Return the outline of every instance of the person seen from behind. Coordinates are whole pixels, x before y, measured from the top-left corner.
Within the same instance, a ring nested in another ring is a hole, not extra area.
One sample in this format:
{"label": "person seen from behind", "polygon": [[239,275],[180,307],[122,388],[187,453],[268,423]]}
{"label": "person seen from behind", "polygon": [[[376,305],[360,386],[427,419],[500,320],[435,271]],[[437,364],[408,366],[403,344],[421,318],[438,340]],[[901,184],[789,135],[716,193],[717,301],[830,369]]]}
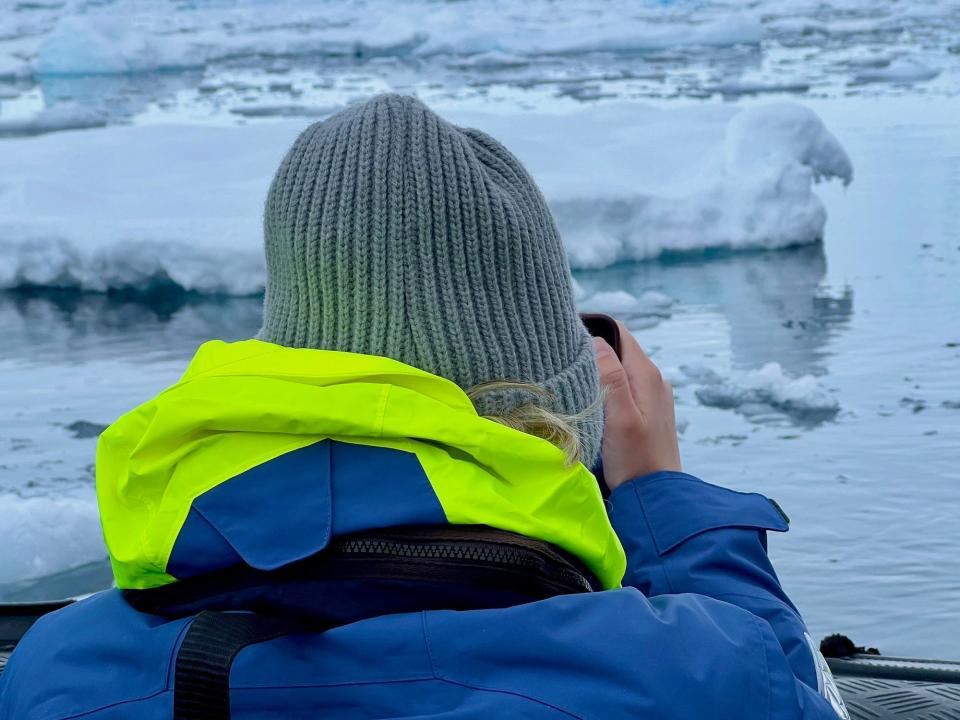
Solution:
{"label": "person seen from behind", "polygon": [[825,664],[767,557],[767,531],[787,531],[787,517],[767,498],[713,486],[681,470],[671,387],[623,325],[621,354],[589,335],[577,315],[563,243],[543,197],[523,166],[495,138],[448,123],[414,98],[383,94],[305,129],[284,158],[269,189],[264,216],[267,278],[263,325],[255,340],[204,343],[179,382],[120,418],[102,434],[97,455],[97,499],[117,586],[43,617],[25,636],[0,679],[0,720],[262,718],[585,718],[823,720],[848,717]]}

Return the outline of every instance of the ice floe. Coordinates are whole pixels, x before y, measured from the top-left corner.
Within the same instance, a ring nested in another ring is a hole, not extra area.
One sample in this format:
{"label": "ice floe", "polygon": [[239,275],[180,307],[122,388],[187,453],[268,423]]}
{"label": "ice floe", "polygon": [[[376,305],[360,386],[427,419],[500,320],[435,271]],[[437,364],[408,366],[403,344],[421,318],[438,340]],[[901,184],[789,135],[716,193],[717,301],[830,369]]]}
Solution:
{"label": "ice floe", "polygon": [[778,363],[772,362],[758,369],[739,374],[733,379],[725,379],[711,369],[702,367],[685,367],[680,369],[690,383],[700,385],[694,392],[701,405],[723,409],[734,410],[748,417],[766,417],[772,413],[781,413],[800,424],[816,424],[835,417],[841,408],[837,399],[811,375],[793,378],[786,374]]}
{"label": "ice floe", "polygon": [[[798,105],[782,103],[741,109],[721,104],[664,111],[636,103],[615,103],[564,114],[526,113],[511,116],[459,111],[444,113],[455,122],[484,129],[502,140],[529,166],[556,214],[574,268],[587,268],[712,248],[777,248],[815,242],[823,237],[826,212],[813,190],[816,180],[836,178],[849,183],[853,170],[846,152],[813,111]],[[306,121],[286,120],[229,127],[166,125],[116,127],[4,140],[0,163],[0,287],[49,286],[101,291],[124,289],[142,290],[167,285],[198,293],[250,294],[262,291],[261,211],[266,189],[279,160]],[[60,121],[78,120],[65,111]]]}

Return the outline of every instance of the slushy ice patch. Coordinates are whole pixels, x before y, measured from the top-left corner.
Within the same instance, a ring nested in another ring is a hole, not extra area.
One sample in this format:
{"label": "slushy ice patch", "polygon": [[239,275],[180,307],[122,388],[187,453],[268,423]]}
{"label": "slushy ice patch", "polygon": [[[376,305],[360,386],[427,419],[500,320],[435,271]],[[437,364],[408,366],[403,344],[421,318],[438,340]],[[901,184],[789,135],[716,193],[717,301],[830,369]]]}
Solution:
{"label": "slushy ice patch", "polygon": [[[826,212],[813,190],[817,181],[834,178],[850,183],[853,171],[848,154],[813,111],[795,104],[777,104],[743,109],[719,104],[664,111],[637,103],[616,103],[562,115],[536,113],[502,116],[486,113],[448,112],[453,121],[490,132],[515,152],[538,180],[556,215],[574,268],[589,268],[713,248],[779,248],[816,242],[823,237]],[[7,140],[0,158],[0,288],[39,287],[72,288],[98,292],[171,286],[200,294],[247,295],[263,291],[261,215],[266,190],[282,154],[307,123],[287,120],[230,127],[152,125],[119,127]]]}

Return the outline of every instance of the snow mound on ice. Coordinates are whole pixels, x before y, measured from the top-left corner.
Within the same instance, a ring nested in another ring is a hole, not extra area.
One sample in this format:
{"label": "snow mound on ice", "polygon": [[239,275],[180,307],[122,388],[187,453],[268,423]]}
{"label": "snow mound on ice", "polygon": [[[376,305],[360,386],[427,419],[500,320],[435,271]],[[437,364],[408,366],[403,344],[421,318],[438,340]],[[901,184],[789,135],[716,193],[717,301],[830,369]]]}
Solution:
{"label": "snow mound on ice", "polygon": [[848,184],[854,175],[849,155],[813,111],[796,104],[780,103],[738,110],[717,106],[664,111],[641,106],[607,105],[566,116],[536,116],[534,120],[517,124],[512,117],[474,123],[498,136],[529,165],[551,203],[564,236],[573,266],[580,268],[601,267],[617,262],[650,259],[665,253],[699,251],[712,248],[780,248],[822,240],[827,212],[813,191],[814,183],[835,177]]}

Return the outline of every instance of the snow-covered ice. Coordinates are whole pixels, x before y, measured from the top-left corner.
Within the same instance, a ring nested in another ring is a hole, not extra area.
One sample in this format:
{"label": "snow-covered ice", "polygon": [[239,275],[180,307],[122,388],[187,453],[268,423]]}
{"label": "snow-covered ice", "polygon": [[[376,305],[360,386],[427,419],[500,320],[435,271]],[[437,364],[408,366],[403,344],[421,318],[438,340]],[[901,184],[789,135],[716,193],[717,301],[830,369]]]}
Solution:
{"label": "snow-covered ice", "polygon": [[810,374],[793,379],[786,374],[778,363],[771,362],[758,369],[744,373],[735,379],[724,379],[711,370],[697,367],[685,369],[685,374],[693,383],[703,383],[694,393],[702,405],[724,409],[732,409],[748,416],[759,415],[772,410],[783,412],[798,423],[817,423],[834,417],[840,409],[839,401]]}
{"label": "snow-covered ice", "polygon": [[[639,103],[616,103],[561,115],[533,113],[509,116],[455,110],[445,114],[457,123],[478,127],[498,137],[528,165],[555,211],[573,266],[583,268],[655,257],[663,253],[718,248],[776,248],[814,242],[823,237],[826,214],[813,189],[815,181],[833,178],[849,183],[853,171],[849,157],[814,112],[798,105],[782,103],[741,109],[720,104],[662,111]],[[118,127],[7,140],[0,158],[0,288],[23,286],[73,287],[96,291],[170,284],[198,293],[249,294],[262,290],[261,211],[268,183],[282,155],[306,122],[287,120],[230,127],[161,125]]]}

